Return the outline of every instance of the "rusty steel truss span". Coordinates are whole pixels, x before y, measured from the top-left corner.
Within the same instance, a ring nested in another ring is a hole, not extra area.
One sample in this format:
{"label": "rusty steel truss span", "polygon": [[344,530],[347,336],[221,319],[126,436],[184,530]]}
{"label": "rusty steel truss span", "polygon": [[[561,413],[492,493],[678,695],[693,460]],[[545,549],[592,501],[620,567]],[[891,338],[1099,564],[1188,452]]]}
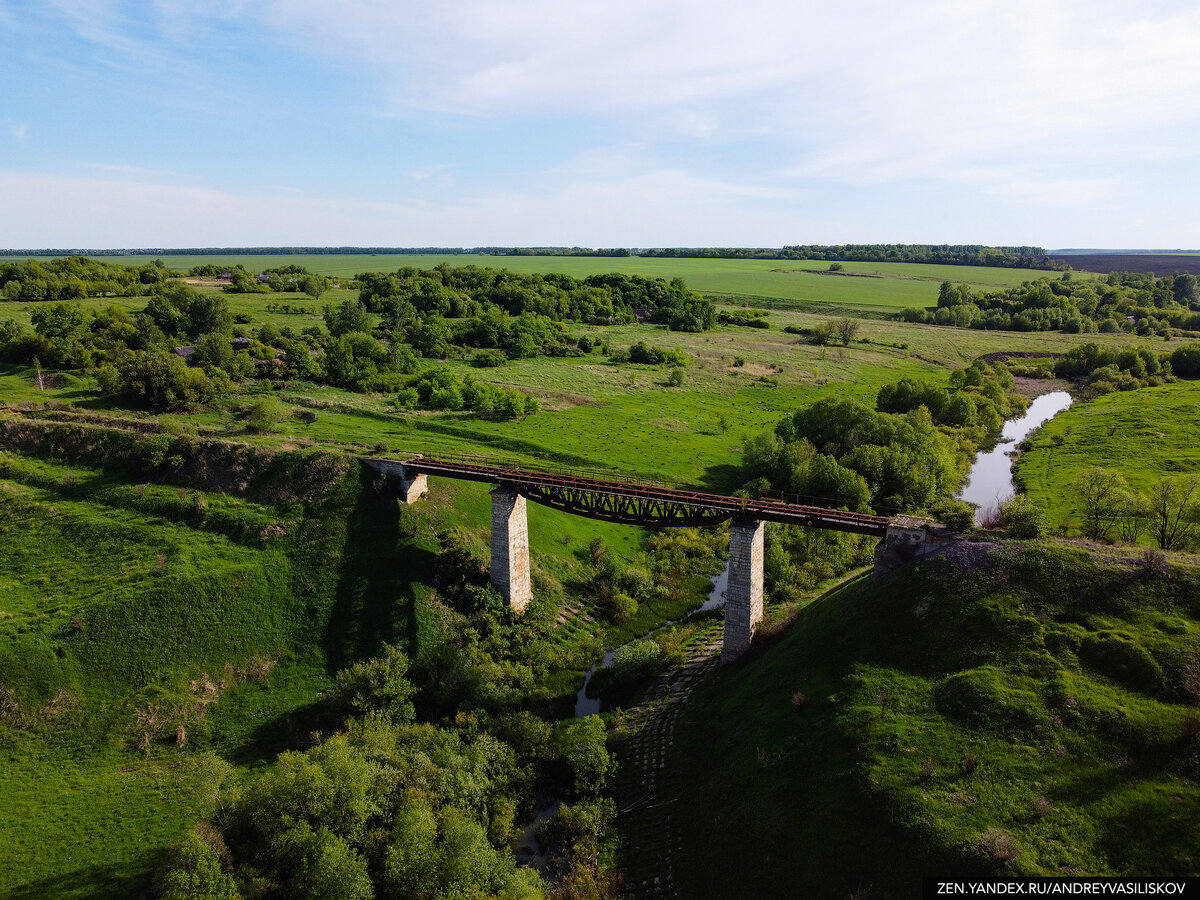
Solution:
{"label": "rusty steel truss span", "polygon": [[755,500],[562,474],[538,472],[492,465],[441,460],[417,456],[399,461],[407,472],[496,484],[514,491],[537,503],[586,517],[620,523],[659,527],[713,525],[734,517],[768,521],[882,537],[887,533],[888,518],[765,499]]}

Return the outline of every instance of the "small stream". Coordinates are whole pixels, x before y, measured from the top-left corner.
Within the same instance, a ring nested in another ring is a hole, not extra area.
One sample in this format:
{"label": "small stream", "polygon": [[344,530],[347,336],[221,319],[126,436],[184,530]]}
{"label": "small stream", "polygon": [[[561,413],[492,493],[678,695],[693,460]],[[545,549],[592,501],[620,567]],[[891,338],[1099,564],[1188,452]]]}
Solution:
{"label": "small stream", "polygon": [[[540,826],[552,816],[562,804],[558,802],[535,810],[533,820],[524,828],[513,844],[518,864],[538,869],[544,876],[546,859],[542,852],[537,836]],[[612,666],[615,649],[605,653],[601,659],[588,670],[582,687],[578,693],[575,709],[576,719],[599,714],[601,702],[600,698],[588,698],[587,693],[588,686],[597,669]],[[706,600],[701,605],[685,614],[685,619],[702,612],[722,607],[725,601],[729,572],[727,563],[722,572],[712,578],[713,586]],[[668,620],[664,624],[628,642],[641,640],[681,620]]]}
{"label": "small stream", "polygon": [[976,505],[975,523],[980,526],[989,512],[1014,495],[1015,489],[1012,480],[1012,458],[1015,454],[1014,445],[1024,439],[1040,426],[1071,405],[1072,397],[1067,391],[1054,391],[1035,398],[1022,416],[1005,422],[1000,439],[995,448],[977,455],[959,499]]}
{"label": "small stream", "polygon": [[[575,710],[576,719],[599,714],[601,702],[599,698],[591,698],[587,696],[587,690],[590,682],[597,669],[611,667],[616,648],[605,653],[600,661],[592,666],[587,672],[583,685],[577,695]],[[729,574],[728,562],[722,572],[712,578],[713,586],[707,598],[703,604],[688,612],[683,618],[688,618],[699,613],[724,606]],[[628,642],[633,643],[647,637],[681,620],[669,620],[662,625]]]}

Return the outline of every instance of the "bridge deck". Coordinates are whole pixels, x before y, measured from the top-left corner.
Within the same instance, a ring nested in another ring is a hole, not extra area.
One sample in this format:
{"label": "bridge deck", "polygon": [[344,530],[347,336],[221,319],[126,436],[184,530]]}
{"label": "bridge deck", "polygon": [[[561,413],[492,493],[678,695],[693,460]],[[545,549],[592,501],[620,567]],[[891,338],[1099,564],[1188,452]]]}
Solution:
{"label": "bridge deck", "polygon": [[733,516],[882,537],[886,534],[888,518],[767,499],[748,499],[564,474],[540,472],[485,464],[432,459],[421,455],[398,461],[408,470],[417,473],[507,486],[539,503],[597,519],[646,525],[696,525],[715,524]]}

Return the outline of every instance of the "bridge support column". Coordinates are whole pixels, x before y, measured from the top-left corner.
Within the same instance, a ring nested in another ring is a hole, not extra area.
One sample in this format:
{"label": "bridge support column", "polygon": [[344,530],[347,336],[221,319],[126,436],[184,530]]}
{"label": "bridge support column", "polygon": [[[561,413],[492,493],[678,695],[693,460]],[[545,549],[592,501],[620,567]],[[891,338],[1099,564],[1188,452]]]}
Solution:
{"label": "bridge support column", "polygon": [[721,663],[725,664],[738,658],[749,648],[756,626],[763,616],[763,599],[764,523],[760,521],[735,519],[731,522],[728,583],[726,594],[724,633]]}
{"label": "bridge support column", "polygon": [[530,572],[526,498],[512,489],[502,485],[492,490],[491,561],[491,581],[509,605],[518,611],[522,611],[532,597]]}

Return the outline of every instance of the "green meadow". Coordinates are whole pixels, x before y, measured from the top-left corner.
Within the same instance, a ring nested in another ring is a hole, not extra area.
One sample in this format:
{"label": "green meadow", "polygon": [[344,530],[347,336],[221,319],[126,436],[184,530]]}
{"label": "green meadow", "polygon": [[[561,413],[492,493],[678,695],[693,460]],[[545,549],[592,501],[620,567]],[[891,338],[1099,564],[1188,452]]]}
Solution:
{"label": "green meadow", "polygon": [[160,258],[169,268],[183,270],[209,263],[245,266],[250,272],[295,263],[314,272],[349,279],[362,272],[393,271],[403,267],[431,268],[443,263],[453,267],[471,265],[505,269],[520,273],[556,272],[578,277],[614,272],[672,279],[680,276],[694,291],[714,295],[872,312],[893,312],[909,307],[934,306],[940,282],[947,280],[981,289],[1013,286],[1041,277],[1060,277],[1059,272],[991,267],[926,265],[911,263],[842,263],[842,272],[829,272],[829,262],[810,260],[750,260],[607,257],[323,254],[309,255],[153,256],[103,257],[105,261],[137,266]]}
{"label": "green meadow", "polygon": [[1084,402],[1078,402],[1043,426],[1032,438],[1032,448],[1022,453],[1014,465],[1014,478],[1039,505],[1046,509],[1051,523],[1078,532],[1081,518],[1076,492],[1071,485],[1085,469],[1096,467],[1118,471],[1132,488],[1144,491],[1160,478],[1200,473],[1200,383],[1183,381],[1172,384],[1109,394]]}

